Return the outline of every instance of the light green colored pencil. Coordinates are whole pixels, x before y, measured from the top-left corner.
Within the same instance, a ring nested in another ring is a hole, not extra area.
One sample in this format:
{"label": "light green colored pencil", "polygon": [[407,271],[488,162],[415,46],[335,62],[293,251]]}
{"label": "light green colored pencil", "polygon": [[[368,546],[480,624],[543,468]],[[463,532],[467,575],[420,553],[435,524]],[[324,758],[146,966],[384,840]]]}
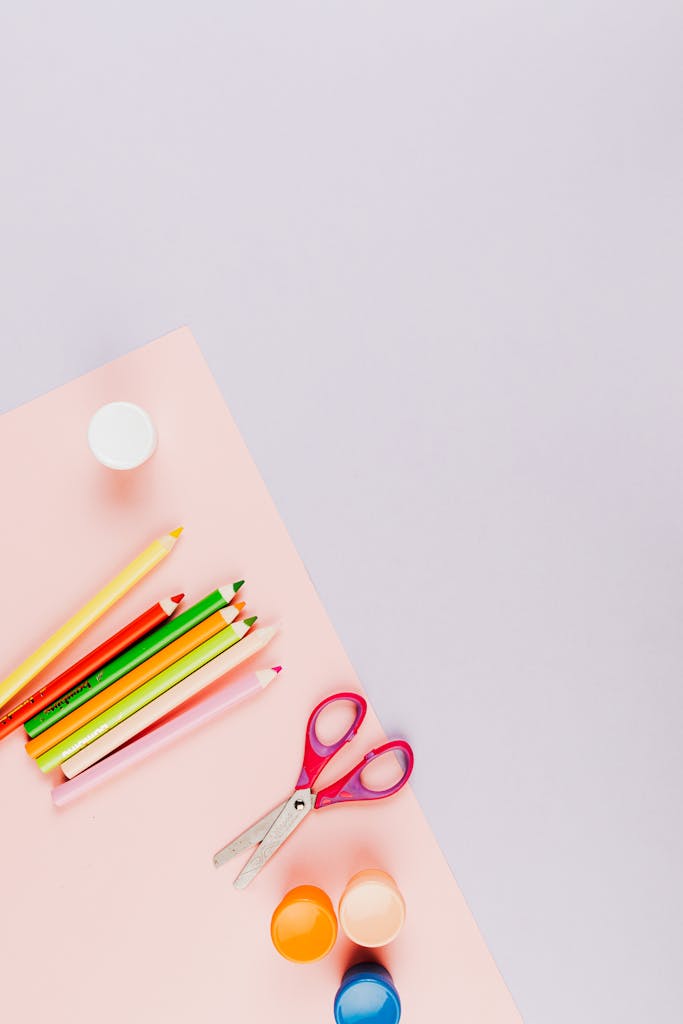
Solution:
{"label": "light green colored pencil", "polygon": [[245,635],[256,620],[255,616],[233,623],[190,652],[178,661],[123,698],[39,757],[36,762],[43,772],[49,771],[106,733],[195,671],[239,641]]}

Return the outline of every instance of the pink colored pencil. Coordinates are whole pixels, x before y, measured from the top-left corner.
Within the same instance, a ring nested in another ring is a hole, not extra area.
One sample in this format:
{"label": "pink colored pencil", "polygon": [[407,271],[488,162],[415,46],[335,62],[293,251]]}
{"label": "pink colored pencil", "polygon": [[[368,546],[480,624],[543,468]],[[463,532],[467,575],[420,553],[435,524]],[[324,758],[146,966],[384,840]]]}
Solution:
{"label": "pink colored pencil", "polygon": [[127,768],[138,763],[182,736],[188,734],[225,711],[259,693],[275,679],[281,667],[277,667],[248,673],[222,688],[219,692],[117,751],[73,778],[55,787],[51,795],[56,806],[64,806],[93,788],[106,779],[114,777]]}

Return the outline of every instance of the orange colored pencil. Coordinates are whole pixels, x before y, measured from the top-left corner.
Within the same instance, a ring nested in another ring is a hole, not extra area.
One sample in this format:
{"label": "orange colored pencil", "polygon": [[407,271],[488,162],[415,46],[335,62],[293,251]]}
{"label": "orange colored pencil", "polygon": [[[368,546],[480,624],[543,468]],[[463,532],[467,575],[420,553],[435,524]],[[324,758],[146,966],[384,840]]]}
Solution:
{"label": "orange colored pencil", "polygon": [[244,603],[240,602],[226,607],[213,614],[113,684],[27,743],[26,750],[31,757],[37,758],[132,692],[222,630],[233,621],[244,607]]}

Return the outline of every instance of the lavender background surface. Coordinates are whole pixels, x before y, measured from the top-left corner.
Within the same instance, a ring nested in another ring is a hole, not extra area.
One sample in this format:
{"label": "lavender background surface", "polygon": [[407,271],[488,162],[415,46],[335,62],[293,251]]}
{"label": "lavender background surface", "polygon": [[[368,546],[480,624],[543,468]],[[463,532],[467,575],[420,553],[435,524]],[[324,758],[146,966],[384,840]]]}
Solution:
{"label": "lavender background surface", "polygon": [[683,998],[682,782],[683,546],[683,347],[681,341],[683,10],[679,2],[445,3],[197,3],[47,4],[27,0],[0,11],[0,280],[0,409],[6,410],[185,322],[191,327],[387,729],[408,731],[418,754],[415,788],[527,1024],[679,1023]]}

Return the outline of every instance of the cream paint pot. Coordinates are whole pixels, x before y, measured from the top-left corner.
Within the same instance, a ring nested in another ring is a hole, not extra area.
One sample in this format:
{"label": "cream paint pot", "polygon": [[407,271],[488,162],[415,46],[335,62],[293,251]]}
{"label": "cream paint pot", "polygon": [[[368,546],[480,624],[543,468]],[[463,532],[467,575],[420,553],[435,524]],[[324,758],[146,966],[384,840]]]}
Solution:
{"label": "cream paint pot", "polygon": [[385,872],[378,869],[367,869],[356,874],[349,881],[339,902],[339,921],[346,936],[356,944],[368,948],[381,947],[394,940],[402,928],[405,918],[405,902],[395,880]]}

